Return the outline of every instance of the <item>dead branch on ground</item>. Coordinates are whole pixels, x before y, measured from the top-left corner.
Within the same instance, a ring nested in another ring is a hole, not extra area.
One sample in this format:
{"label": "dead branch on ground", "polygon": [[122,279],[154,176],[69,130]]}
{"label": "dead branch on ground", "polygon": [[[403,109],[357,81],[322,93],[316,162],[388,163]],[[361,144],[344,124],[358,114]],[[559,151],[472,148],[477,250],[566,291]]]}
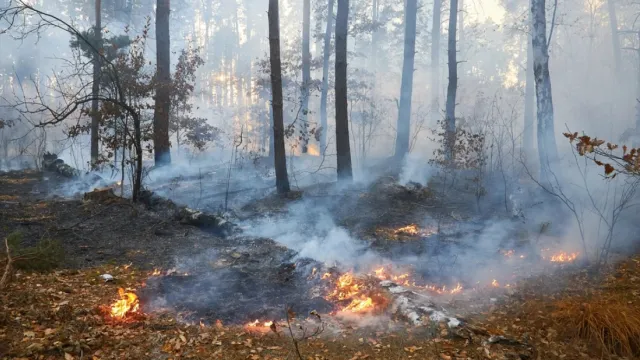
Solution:
{"label": "dead branch on ground", "polygon": [[12,261],[10,250],[8,242],[8,238],[5,238],[5,244],[7,257],[7,261],[4,272],[2,278],[0,278],[0,290],[3,290],[7,285],[9,281],[9,276],[11,271]]}

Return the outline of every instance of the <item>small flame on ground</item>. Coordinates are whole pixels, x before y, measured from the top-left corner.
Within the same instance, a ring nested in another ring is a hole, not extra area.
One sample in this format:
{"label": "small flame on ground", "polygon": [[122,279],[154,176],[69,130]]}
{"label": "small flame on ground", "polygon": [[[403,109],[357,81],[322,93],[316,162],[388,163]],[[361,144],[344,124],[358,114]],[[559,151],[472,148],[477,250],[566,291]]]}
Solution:
{"label": "small flame on ground", "polygon": [[154,269],[152,273],[149,275],[154,276],[159,276],[161,275],[161,271],[158,269]]}
{"label": "small flame on ground", "polygon": [[260,322],[260,321],[256,319],[256,320],[252,322],[245,325],[247,327],[270,327],[273,323],[273,321],[264,322]]}
{"label": "small flame on ground", "polygon": [[495,279],[493,279],[491,285],[494,287],[500,287],[500,286],[499,282]]}
{"label": "small flame on ground", "polygon": [[556,254],[551,256],[550,262],[571,262],[575,260],[578,256],[580,254],[576,252],[570,253],[563,252]]}
{"label": "small flame on ground", "polygon": [[375,269],[372,275],[381,280],[390,280],[400,285],[410,287],[418,288],[422,288],[435,293],[440,294],[455,294],[460,293],[463,289],[462,285],[458,282],[455,287],[451,289],[447,289],[446,284],[445,286],[427,285],[417,285],[416,282],[411,280],[409,273],[405,273],[400,275],[390,275],[384,266],[377,269]]}
{"label": "small flame on ground", "polygon": [[131,292],[125,292],[125,290],[119,287],[118,292],[120,299],[115,302],[111,307],[111,311],[110,313],[112,317],[121,319],[125,317],[128,313],[136,313],[139,308],[139,301],[137,295]]}
{"label": "small flame on ground", "polygon": [[415,224],[411,224],[406,226],[405,226],[395,230],[394,234],[402,234],[417,235],[419,232],[419,227]]}

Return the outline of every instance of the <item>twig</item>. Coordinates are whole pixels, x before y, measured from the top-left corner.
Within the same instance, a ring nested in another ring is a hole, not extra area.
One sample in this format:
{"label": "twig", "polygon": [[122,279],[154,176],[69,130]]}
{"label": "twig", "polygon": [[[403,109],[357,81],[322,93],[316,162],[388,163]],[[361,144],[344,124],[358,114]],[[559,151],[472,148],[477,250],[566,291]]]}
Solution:
{"label": "twig", "polygon": [[7,258],[7,263],[2,277],[0,280],[0,290],[4,289],[8,283],[9,275],[11,270],[12,260],[8,243],[8,238],[5,238],[5,243]]}
{"label": "twig", "polygon": [[285,306],[285,311],[287,324],[292,341],[297,355],[300,360],[304,360],[303,356],[301,354],[299,349],[298,342],[293,333],[290,320],[289,313],[289,309]]}

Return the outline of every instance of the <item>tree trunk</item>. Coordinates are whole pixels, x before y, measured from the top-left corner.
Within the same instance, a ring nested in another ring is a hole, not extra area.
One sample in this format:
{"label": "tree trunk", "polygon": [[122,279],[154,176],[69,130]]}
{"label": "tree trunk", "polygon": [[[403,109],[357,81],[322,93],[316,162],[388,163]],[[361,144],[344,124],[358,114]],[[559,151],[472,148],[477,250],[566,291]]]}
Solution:
{"label": "tree trunk", "polygon": [[302,98],[301,105],[302,107],[301,111],[302,145],[301,153],[307,153],[309,140],[308,127],[308,109],[311,78],[310,69],[311,56],[310,49],[310,15],[311,11],[310,6],[310,0],[304,0],[303,7],[303,27],[302,50],[302,89],[301,93]]}
{"label": "tree trunk", "polygon": [[171,163],[169,133],[170,95],[171,78],[170,69],[170,33],[169,28],[170,0],[157,0],[156,17],[157,82],[155,102],[154,121],[154,146],[155,164],[158,166]]}
{"label": "tree trunk", "polygon": [[287,173],[284,132],[283,107],[282,81],[281,72],[280,45],[279,11],[278,0],[269,0],[268,20],[269,24],[270,59],[271,73],[272,97],[273,119],[274,141],[274,161],[276,176],[276,185],[278,193],[282,194],[290,191],[290,187]]}
{"label": "tree trunk", "polygon": [[404,48],[404,56],[402,78],[400,100],[398,112],[396,141],[395,154],[396,159],[400,160],[404,158],[409,149],[411,114],[412,92],[415,54],[416,20],[417,8],[417,0],[406,0],[404,23],[405,21]]}
{"label": "tree trunk", "polygon": [[138,113],[132,114],[134,126],[134,145],[136,152],[136,159],[135,172],[133,181],[132,194],[132,201],[137,202],[140,197],[142,178],[142,159],[143,155],[142,142],[140,114]]}
{"label": "tree trunk", "polygon": [[615,64],[615,70],[616,76],[621,76],[621,49],[618,28],[616,12],[614,0],[607,0],[608,11],[610,27],[611,31],[612,39],[613,52]]}
{"label": "tree trunk", "polygon": [[[98,97],[100,92],[100,83],[101,61],[99,54],[94,54],[93,59],[93,72],[92,95],[94,98],[92,101],[91,129],[91,142],[90,146],[91,160],[91,168],[96,169],[99,155],[99,130],[100,118]],[[95,7],[95,15],[96,17],[94,30],[96,42],[95,46],[99,49],[102,45],[101,22],[101,0],[96,0]]]}
{"label": "tree trunk", "polygon": [[534,57],[533,65],[536,89],[537,115],[538,126],[537,127],[537,139],[540,162],[541,179],[546,179],[549,174],[550,166],[557,158],[557,151],[554,128],[554,117],[552,97],[552,90],[549,69],[549,62],[548,47],[546,35],[546,25],[545,0],[532,0],[531,10],[533,18],[533,24],[532,45]]}
{"label": "tree trunk", "polygon": [[446,160],[451,161],[454,157],[454,153],[456,126],[455,109],[456,103],[457,81],[457,64],[456,41],[456,29],[458,0],[451,0],[450,5],[450,10],[448,34],[448,68],[449,74],[446,105],[446,114],[445,149]]}
{"label": "tree trunk", "polygon": [[331,36],[333,25],[333,14],[334,0],[328,0],[328,12],[326,29],[324,38],[323,61],[323,74],[321,96],[320,114],[321,120],[320,127],[321,125],[320,144],[320,151],[324,153],[327,145],[327,129],[328,131],[327,115],[328,79],[329,73],[329,64],[331,45]]}
{"label": "tree trunk", "polygon": [[[636,112],[636,133],[640,133],[640,47],[639,47],[637,52],[638,62],[637,79]],[[640,42],[640,31],[638,31],[638,39]],[[633,146],[636,147],[638,146]]]}
{"label": "tree trunk", "polygon": [[434,123],[441,120],[439,104],[440,78],[439,68],[440,52],[441,24],[441,16],[442,0],[434,0],[432,31],[431,56],[431,107],[432,119]]}
{"label": "tree trunk", "polygon": [[[269,106],[269,127],[270,131],[269,142],[269,148],[268,153],[269,159],[274,160],[275,158],[275,154],[274,133],[274,115],[273,106]],[[273,105],[273,97],[271,97],[271,102]]]}
{"label": "tree trunk", "polygon": [[[377,64],[376,59],[377,53],[378,33],[377,29],[372,30],[371,49],[370,59],[371,65],[371,71],[374,75],[374,85],[372,90],[376,91],[375,90],[375,77]],[[372,23],[377,27],[377,22],[379,18],[379,5],[378,0],[373,0],[372,7]]]}
{"label": "tree trunk", "polygon": [[350,147],[348,116],[347,79],[347,48],[349,5],[349,0],[338,0],[338,6],[336,20],[336,47],[335,80],[336,133],[337,173],[339,181],[350,181],[352,178],[352,167]]}
{"label": "tree trunk", "polygon": [[534,154],[534,147],[533,143],[534,137],[534,122],[535,110],[534,106],[535,96],[535,84],[533,66],[533,53],[531,37],[532,29],[532,16],[530,11],[529,16],[527,42],[526,76],[524,114],[524,120],[523,141],[524,153],[528,156]]}

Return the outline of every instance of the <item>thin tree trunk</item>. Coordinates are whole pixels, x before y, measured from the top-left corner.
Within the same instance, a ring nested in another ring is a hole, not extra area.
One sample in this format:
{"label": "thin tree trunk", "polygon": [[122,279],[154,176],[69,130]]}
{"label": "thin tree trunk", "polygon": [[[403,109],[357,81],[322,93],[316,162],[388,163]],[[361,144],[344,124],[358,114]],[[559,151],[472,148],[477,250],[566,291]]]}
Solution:
{"label": "thin tree trunk", "polygon": [[[371,50],[370,58],[371,64],[371,70],[374,75],[374,83],[373,90],[375,90],[375,78],[377,63],[376,59],[377,55],[378,32],[376,28],[372,31]],[[378,0],[373,0],[372,7],[372,23],[377,27],[377,22],[379,18],[379,7]]]}
{"label": "thin tree trunk", "polygon": [[321,153],[325,151],[327,144],[327,132],[328,128],[327,117],[328,84],[329,68],[329,63],[331,47],[331,36],[333,25],[333,14],[334,0],[328,0],[328,12],[326,29],[324,38],[323,61],[323,73],[321,97],[320,114],[321,119],[320,149]]}
{"label": "thin tree trunk", "polygon": [[532,15],[529,11],[529,22],[527,40],[526,78],[525,90],[524,119],[523,141],[524,151],[527,156],[534,154],[534,147],[533,143],[534,139],[534,123],[535,109],[534,105],[535,97],[535,83],[533,67],[533,53],[531,37],[532,31]]}
{"label": "thin tree trunk", "polygon": [[617,18],[614,0],[607,0],[608,11],[610,27],[612,39],[613,52],[615,64],[615,70],[616,76],[621,76],[621,48],[618,30]]}
{"label": "thin tree trunk", "polygon": [[441,16],[442,0],[434,0],[433,14],[432,31],[431,56],[431,107],[432,119],[434,123],[441,120],[439,104],[440,78],[440,49],[441,27]]}
{"label": "thin tree trunk", "polygon": [[[96,169],[99,155],[99,130],[100,118],[98,97],[100,92],[100,83],[101,63],[99,54],[94,54],[93,59],[93,72],[92,95],[95,98],[92,100],[91,139],[90,149],[91,155],[91,168]],[[96,45],[97,49],[102,47],[101,20],[101,0],[96,0],[95,7],[95,16],[96,16],[94,32],[95,32]]]}
{"label": "thin tree trunk", "polygon": [[456,29],[458,0],[451,0],[450,5],[450,10],[448,34],[448,68],[449,74],[446,105],[446,122],[445,149],[446,159],[449,161],[453,160],[455,154],[454,153],[456,127],[455,108],[456,104],[457,82],[457,64],[456,41]]}
{"label": "thin tree trunk", "polygon": [[170,0],[157,0],[156,17],[157,70],[157,81],[154,116],[154,146],[155,164],[158,166],[171,163],[169,133],[170,95],[171,78],[170,71],[170,33],[169,28]]}
{"label": "thin tree trunk", "polygon": [[404,19],[405,23],[404,46],[404,55],[400,102],[398,111],[397,128],[395,152],[395,158],[401,161],[409,150],[412,96],[412,92],[415,54],[416,21],[417,7],[417,0],[407,0]]}
{"label": "thin tree trunk", "polygon": [[[638,62],[637,79],[636,112],[636,132],[640,132],[640,48],[639,46],[637,53]],[[638,31],[638,38],[640,42],[640,31]]]}
{"label": "thin tree trunk", "polygon": [[532,45],[534,57],[534,73],[536,89],[537,115],[538,126],[537,127],[537,138],[540,163],[541,178],[546,179],[549,174],[550,166],[557,158],[557,151],[554,128],[554,115],[552,97],[552,90],[549,69],[549,62],[548,47],[546,35],[546,25],[545,0],[532,0],[531,10],[533,18],[533,26]]}
{"label": "thin tree trunk", "polygon": [[336,20],[336,52],[335,75],[336,139],[337,161],[337,174],[339,181],[350,181],[352,178],[352,165],[350,147],[348,116],[347,77],[347,48],[349,5],[349,0],[338,0],[338,6]]}
{"label": "thin tree trunk", "polygon": [[308,114],[310,86],[311,81],[310,64],[311,60],[310,45],[310,15],[311,11],[310,6],[310,0],[304,0],[303,7],[303,27],[302,50],[302,88],[301,94],[302,98],[301,105],[302,107],[301,111],[302,145],[301,153],[307,153],[309,140],[308,127]]}
{"label": "thin tree trunk", "polygon": [[134,178],[132,190],[132,198],[133,202],[137,202],[140,196],[142,179],[142,156],[143,156],[141,128],[140,114],[132,114],[134,126],[134,145],[136,152],[136,161]]}
{"label": "thin tree trunk", "polygon": [[278,0],[269,0],[268,20],[269,24],[270,59],[271,73],[272,97],[273,118],[274,140],[274,163],[276,175],[276,185],[278,193],[282,194],[290,191],[290,187],[287,173],[284,132],[283,107],[282,81],[281,72],[280,45],[279,10],[278,4]]}

